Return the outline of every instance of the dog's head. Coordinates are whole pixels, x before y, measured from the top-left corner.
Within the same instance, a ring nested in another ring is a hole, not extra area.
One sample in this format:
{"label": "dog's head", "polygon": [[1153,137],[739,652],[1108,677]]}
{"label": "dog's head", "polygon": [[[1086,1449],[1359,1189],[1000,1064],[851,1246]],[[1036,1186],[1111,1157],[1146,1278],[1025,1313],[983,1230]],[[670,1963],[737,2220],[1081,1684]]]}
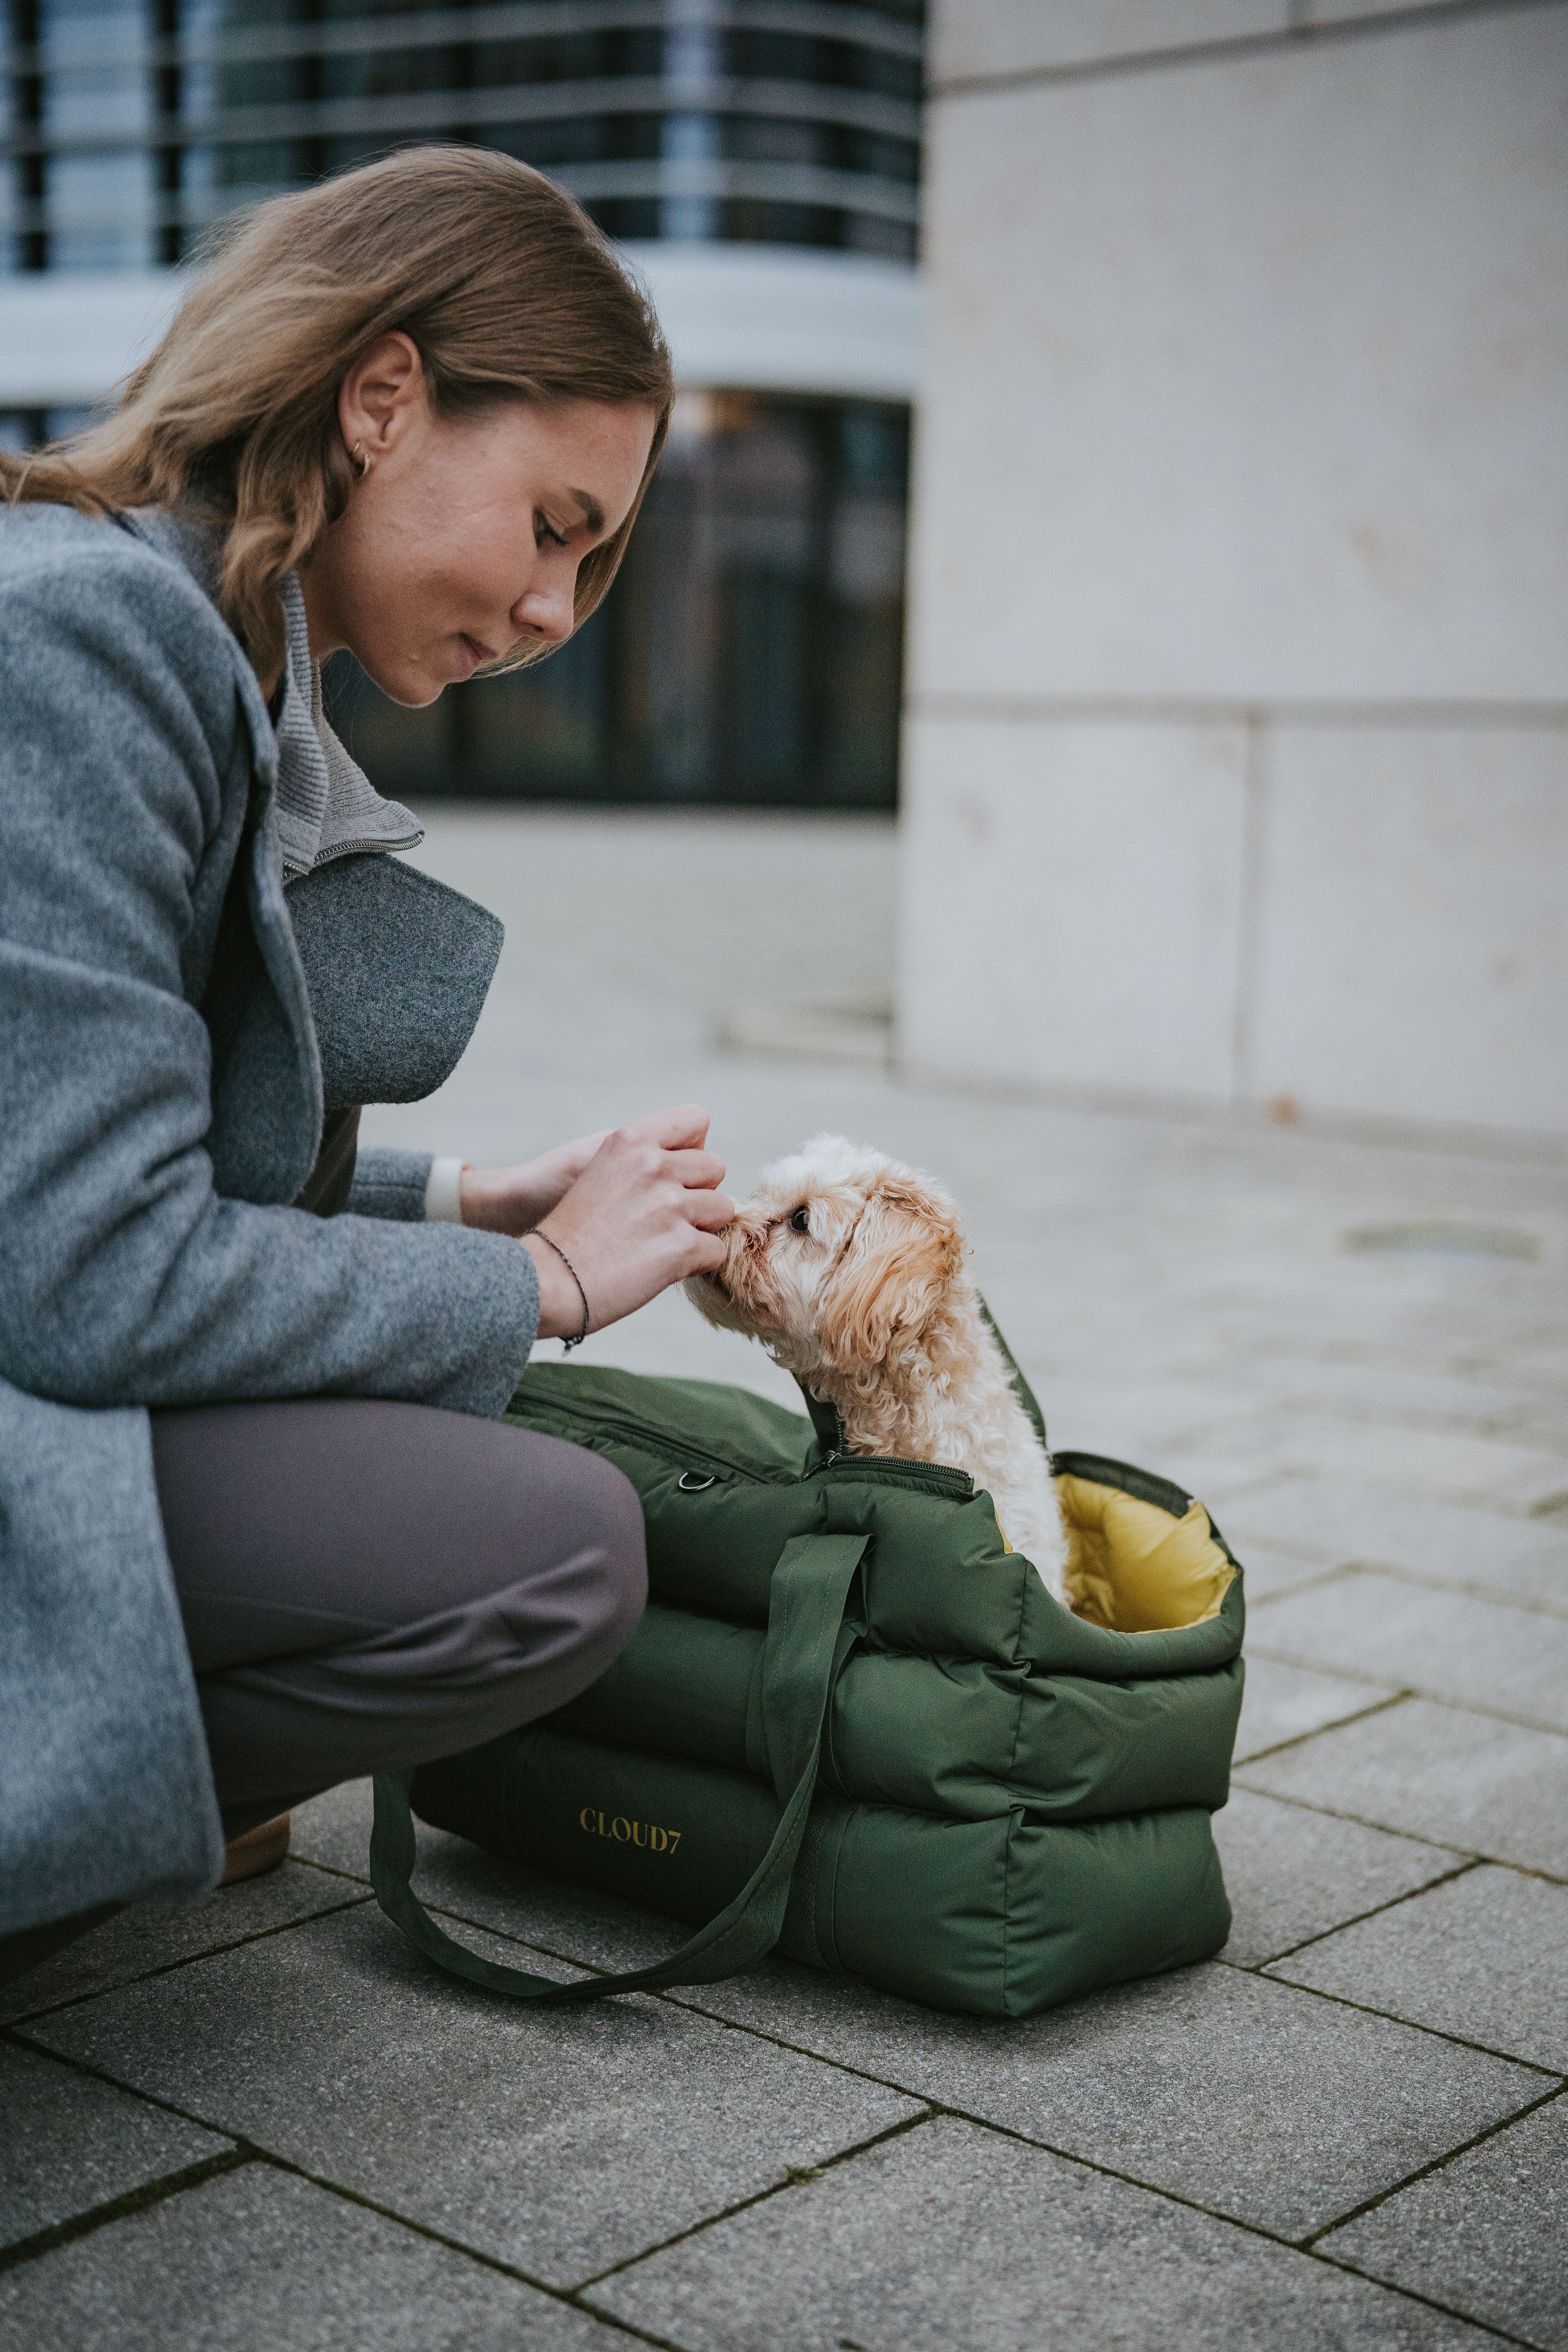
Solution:
{"label": "dog's head", "polygon": [[783,1366],[801,1374],[882,1364],[921,1336],[962,1270],[965,1250],[956,1210],[948,1195],[926,1176],[842,1138],[824,1134],[768,1170],[727,1231],[726,1264],[717,1275],[695,1276],[685,1285],[691,1301],[710,1323],[758,1338]]}

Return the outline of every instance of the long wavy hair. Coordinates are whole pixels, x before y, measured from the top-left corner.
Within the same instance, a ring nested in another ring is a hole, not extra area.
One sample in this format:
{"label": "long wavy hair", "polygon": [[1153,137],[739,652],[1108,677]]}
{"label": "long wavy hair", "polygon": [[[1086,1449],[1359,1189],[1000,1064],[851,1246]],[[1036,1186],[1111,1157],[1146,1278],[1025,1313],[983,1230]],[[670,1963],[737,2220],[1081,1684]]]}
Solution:
{"label": "long wavy hair", "polygon": [[[268,691],[281,672],[285,648],[279,585],[343,511],[354,477],[336,418],[338,389],[355,361],[384,333],[401,329],[417,345],[437,415],[470,417],[512,401],[546,405],[583,400],[652,407],[658,421],[638,498],[619,531],[584,557],[577,575],[574,626],[581,625],[608,591],[667,433],[673,392],[669,356],[649,299],[579,205],[537,170],[489,150],[430,145],[403,152],[309,189],[265,203],[210,241],[175,319],[150,357],[128,378],[114,413],[79,435],[28,456],[0,456],[0,495],[101,513],[149,505],[199,516],[224,526],[219,604]],[[510,656],[510,667],[541,656],[533,647]]]}

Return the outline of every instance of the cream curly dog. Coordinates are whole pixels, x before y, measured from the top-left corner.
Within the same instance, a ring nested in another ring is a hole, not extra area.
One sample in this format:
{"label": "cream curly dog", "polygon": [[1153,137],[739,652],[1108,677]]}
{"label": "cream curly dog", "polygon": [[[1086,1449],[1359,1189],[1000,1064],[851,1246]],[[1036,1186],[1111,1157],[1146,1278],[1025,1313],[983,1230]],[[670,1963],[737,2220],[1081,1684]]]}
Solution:
{"label": "cream curly dog", "polygon": [[991,1496],[1008,1540],[1030,1559],[1053,1594],[1062,1601],[1066,1542],[1047,1455],[1010,1383],[1008,1370],[963,1270],[966,1250],[957,1210],[948,1194],[926,1175],[839,1137],[823,1134],[768,1170],[729,1228],[723,1270],[687,1281],[686,1294],[710,1323],[758,1339],[773,1359],[839,1412],[847,1452],[941,1463],[966,1470]]}

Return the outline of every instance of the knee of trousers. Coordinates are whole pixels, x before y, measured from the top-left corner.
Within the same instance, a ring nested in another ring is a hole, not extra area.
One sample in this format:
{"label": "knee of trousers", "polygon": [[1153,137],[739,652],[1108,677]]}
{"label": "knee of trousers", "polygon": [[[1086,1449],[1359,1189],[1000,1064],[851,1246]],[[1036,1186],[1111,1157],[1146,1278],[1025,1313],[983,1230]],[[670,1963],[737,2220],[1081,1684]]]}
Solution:
{"label": "knee of trousers", "polygon": [[637,1490],[614,1465],[585,1451],[572,1466],[571,1501],[558,1551],[515,1581],[505,1577],[441,1611],[332,1652],[231,1670],[203,1684],[209,1745],[231,1782],[226,1802],[243,1793],[229,1751],[287,1738],[296,1746],[365,1739],[377,1717],[395,1733],[391,1745],[343,1768],[336,1750],[321,1769],[299,1767],[294,1781],[325,1784],[386,1763],[412,1764],[489,1739],[568,1703],[606,1670],[632,1636],[647,1605],[645,1526]]}
{"label": "knee of trousers", "polygon": [[640,1498],[625,1474],[593,1452],[571,1448],[569,1502],[554,1522],[554,1559],[535,1564],[523,1580],[479,1594],[454,1613],[449,1628],[441,1628],[422,1664],[440,1681],[448,1664],[457,1670],[453,1678],[471,1686],[475,1676],[489,1686],[488,1701],[504,1713],[521,1699],[531,1717],[564,1704],[599,1677],[626,1646],[645,1612],[647,1591],[645,1528]]}

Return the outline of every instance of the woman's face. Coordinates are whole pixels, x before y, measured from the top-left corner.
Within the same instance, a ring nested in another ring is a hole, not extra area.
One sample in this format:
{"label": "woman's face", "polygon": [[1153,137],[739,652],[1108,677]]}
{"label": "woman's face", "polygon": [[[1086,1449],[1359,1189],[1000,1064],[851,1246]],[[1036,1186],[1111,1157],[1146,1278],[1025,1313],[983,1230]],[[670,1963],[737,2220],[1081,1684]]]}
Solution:
{"label": "woman's face", "polygon": [[362,449],[369,468],[353,488],[345,514],[326,533],[301,572],[312,654],[319,659],[347,646],[384,694],[404,706],[423,706],[523,641],[557,645],[572,632],[577,568],[589,551],[617,532],[643,478],[656,420],[652,408],[584,401],[548,408],[511,402],[477,418],[443,421],[432,412],[417,349],[406,335],[384,336],[346,378],[338,403],[345,449]]}

